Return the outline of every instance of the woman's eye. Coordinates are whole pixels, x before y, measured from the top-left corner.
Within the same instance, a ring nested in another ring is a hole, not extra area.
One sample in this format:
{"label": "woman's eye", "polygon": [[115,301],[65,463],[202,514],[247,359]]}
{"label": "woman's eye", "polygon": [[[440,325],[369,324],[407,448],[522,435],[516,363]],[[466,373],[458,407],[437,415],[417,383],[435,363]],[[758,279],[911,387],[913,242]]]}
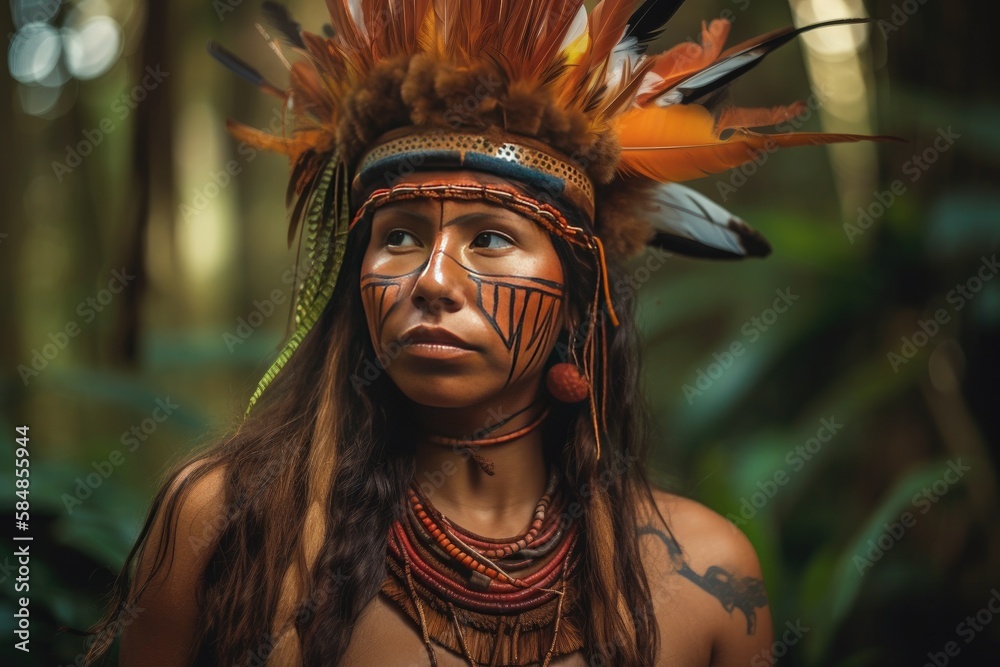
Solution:
{"label": "woman's eye", "polygon": [[394,230],[389,232],[386,238],[386,246],[399,247],[412,246],[416,245],[413,235],[408,232],[401,230]]}
{"label": "woman's eye", "polygon": [[492,249],[500,249],[514,246],[512,241],[507,237],[495,232],[485,232],[478,235],[472,243],[473,247]]}

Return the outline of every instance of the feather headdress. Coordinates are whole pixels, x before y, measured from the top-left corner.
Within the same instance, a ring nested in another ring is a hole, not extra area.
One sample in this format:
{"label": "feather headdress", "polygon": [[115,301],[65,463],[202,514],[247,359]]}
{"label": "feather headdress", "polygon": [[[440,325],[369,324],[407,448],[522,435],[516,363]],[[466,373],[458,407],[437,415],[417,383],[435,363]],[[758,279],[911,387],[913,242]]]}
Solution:
{"label": "feather headdress", "polygon": [[286,154],[291,162],[289,243],[300,227],[309,270],[297,294],[293,335],[256,390],[251,405],[292,355],[329,300],[340,267],[351,222],[374,187],[369,181],[417,150],[439,161],[453,154],[461,164],[522,180],[534,174],[553,187],[559,207],[573,208],[601,252],[621,259],[635,254],[648,244],[689,255],[730,258],[767,255],[771,248],[760,234],[713,202],[678,183],[738,167],[775,148],[884,138],[842,134],[802,133],[761,134],[752,129],[784,123],[802,111],[802,104],[763,109],[715,108],[726,85],[759,64],[772,51],[808,29],[859,22],[849,19],[780,30],[724,50],[730,24],[722,18],[703,25],[700,44],[686,43],[657,55],[647,49],[684,0],[603,0],[588,14],[582,0],[325,0],[331,19],[322,36],[304,31],[278,3],[264,2],[265,12],[279,38],[260,28],[285,63],[284,49],[295,53],[286,90],[269,83],[252,67],[214,42],[209,50],[228,67],[284,102],[287,116],[285,133],[278,137],[230,120],[229,132],[254,147]]}

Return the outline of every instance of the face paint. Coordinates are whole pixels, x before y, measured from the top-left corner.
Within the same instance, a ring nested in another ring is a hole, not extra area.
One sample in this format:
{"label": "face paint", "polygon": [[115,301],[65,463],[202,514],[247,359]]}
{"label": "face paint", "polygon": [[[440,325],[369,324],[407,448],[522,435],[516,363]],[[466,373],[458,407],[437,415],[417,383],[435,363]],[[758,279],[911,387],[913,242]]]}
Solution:
{"label": "face paint", "polygon": [[[560,305],[563,299],[564,285],[554,281],[520,276],[480,274],[462,266],[477,289],[476,305],[512,357],[508,383],[515,380],[544,363],[550,344],[558,334]],[[373,341],[382,341],[385,321],[403,300],[406,284],[426,268],[426,264],[415,272],[397,277],[369,274],[362,277],[361,288],[370,334]]]}
{"label": "face paint", "polygon": [[387,276],[375,274],[368,274],[361,277],[361,290],[370,336],[377,351],[383,337],[383,326],[391,311],[399,305],[403,291],[403,284],[407,276]]}
{"label": "face paint", "polygon": [[[538,377],[555,344],[562,322],[562,307],[565,293],[561,264],[548,233],[532,221],[510,211],[484,203],[416,201],[390,205],[378,211],[372,221],[372,237],[362,266],[361,293],[374,348],[384,355],[392,344],[403,351],[386,370],[407,395],[406,385],[416,384],[422,375],[426,391],[432,391],[436,376],[465,380],[466,392],[501,388]],[[425,346],[422,358],[419,344],[406,341],[406,332],[420,325],[455,335],[472,354],[457,353],[433,359]]]}
{"label": "face paint", "polygon": [[478,287],[477,305],[513,356],[508,382],[518,379],[528,371],[540,367],[545,361],[547,349],[557,333],[559,308],[563,298],[564,287],[560,283],[534,278],[511,276],[485,276],[469,272],[469,277]]}

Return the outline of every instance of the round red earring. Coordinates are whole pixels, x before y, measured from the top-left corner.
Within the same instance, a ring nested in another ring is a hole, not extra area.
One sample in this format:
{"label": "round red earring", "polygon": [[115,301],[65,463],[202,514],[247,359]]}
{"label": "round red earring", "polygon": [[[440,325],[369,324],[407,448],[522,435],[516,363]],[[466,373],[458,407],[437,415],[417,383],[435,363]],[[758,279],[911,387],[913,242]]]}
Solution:
{"label": "round red earring", "polygon": [[565,403],[576,403],[584,400],[588,397],[590,389],[589,383],[579,367],[571,363],[563,363],[554,364],[546,374],[546,385],[551,395],[556,399]]}

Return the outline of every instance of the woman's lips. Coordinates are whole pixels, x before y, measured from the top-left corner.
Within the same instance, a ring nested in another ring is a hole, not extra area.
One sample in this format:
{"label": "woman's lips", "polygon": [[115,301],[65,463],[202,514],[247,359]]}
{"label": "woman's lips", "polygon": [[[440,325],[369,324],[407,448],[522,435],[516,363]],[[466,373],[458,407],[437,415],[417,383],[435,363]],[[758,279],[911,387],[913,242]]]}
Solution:
{"label": "woman's lips", "polygon": [[474,348],[467,343],[461,338],[443,328],[420,325],[409,330],[401,337],[400,341],[405,351],[413,356],[436,359],[449,359],[463,356],[475,352]]}

